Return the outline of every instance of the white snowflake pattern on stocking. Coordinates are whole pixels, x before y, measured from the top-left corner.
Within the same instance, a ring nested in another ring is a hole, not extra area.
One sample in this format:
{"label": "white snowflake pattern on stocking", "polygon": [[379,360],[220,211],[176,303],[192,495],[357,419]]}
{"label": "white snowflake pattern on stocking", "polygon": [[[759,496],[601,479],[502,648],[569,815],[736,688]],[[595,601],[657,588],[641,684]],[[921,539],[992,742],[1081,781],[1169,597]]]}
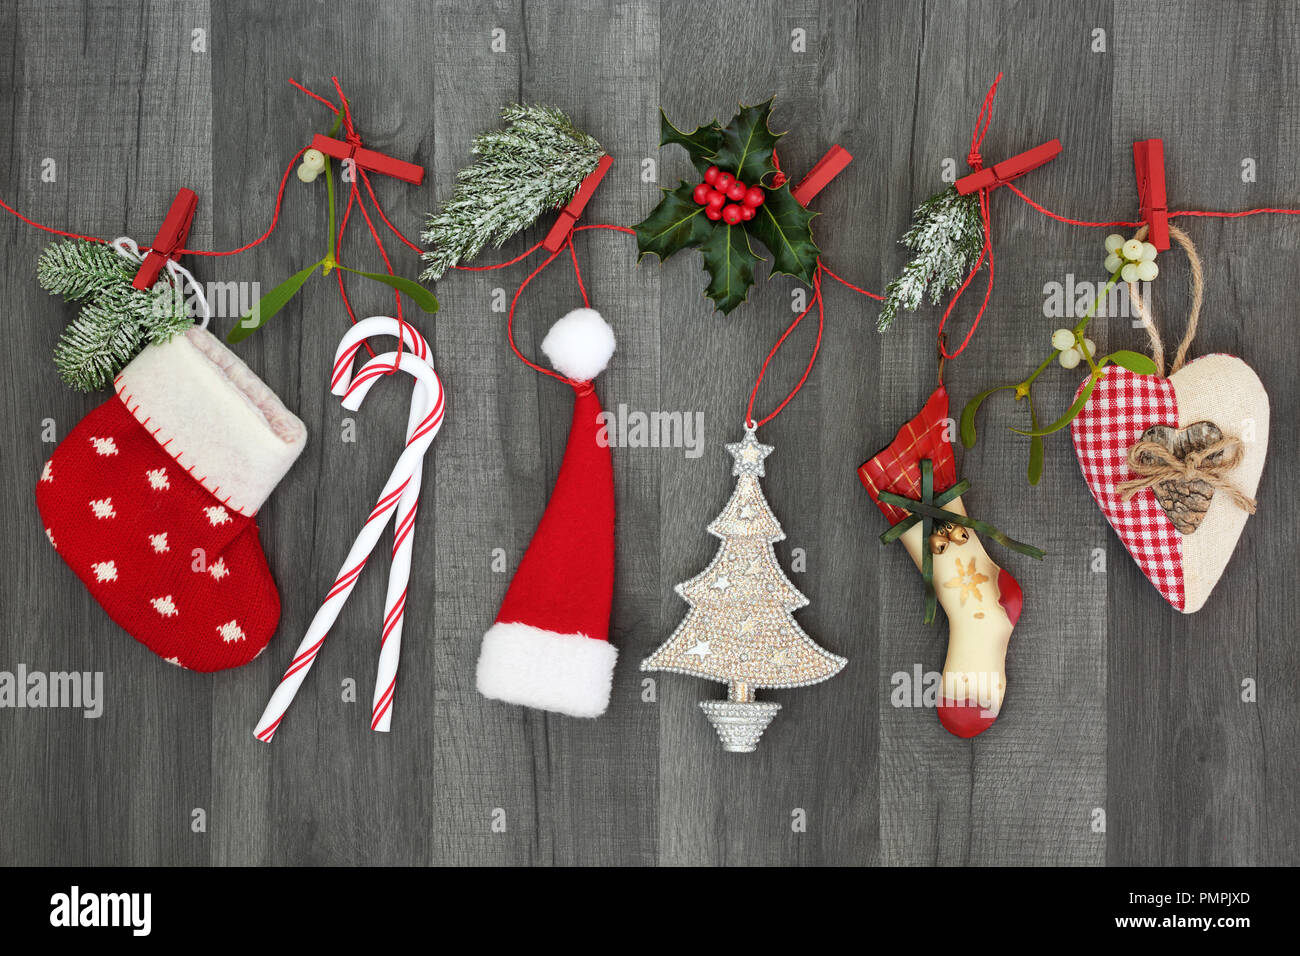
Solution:
{"label": "white snowflake pattern on stocking", "polygon": [[153,490],[166,490],[170,488],[166,468],[158,468],[146,471],[146,476]]}
{"label": "white snowflake pattern on stocking", "polygon": [[111,518],[116,516],[116,511],[114,510],[111,497],[102,499],[92,500],[88,503],[96,518],[101,519]]}
{"label": "white snowflake pattern on stocking", "polygon": [[103,438],[93,437],[90,440],[94,446],[97,453],[102,456],[114,456],[118,454],[118,450],[115,441],[112,437]]}
{"label": "white snowflake pattern on stocking", "polygon": [[224,563],[223,558],[219,558],[208,567],[208,572],[215,580],[220,581],[231,573]]}
{"label": "white snowflake pattern on stocking", "polygon": [[163,553],[169,550],[166,531],[158,534],[149,535],[149,539],[153,550],[157,553]]}
{"label": "white snowflake pattern on stocking", "polygon": [[205,508],[204,512],[210,522],[214,527],[222,525],[231,521],[228,513],[224,507],[218,505]]}
{"label": "white snowflake pattern on stocking", "polygon": [[92,564],[92,569],[96,576],[97,582],[101,583],[111,581],[116,581],[118,576],[114,561],[110,561],[96,562]]}
{"label": "white snowflake pattern on stocking", "polygon": [[179,613],[170,594],[165,596],[152,599],[150,603],[161,616],[168,617],[175,616]]}
{"label": "white snowflake pattern on stocking", "polygon": [[246,636],[244,631],[241,629],[234,618],[228,622],[215,628],[221,636],[224,642],[228,643],[245,640]]}

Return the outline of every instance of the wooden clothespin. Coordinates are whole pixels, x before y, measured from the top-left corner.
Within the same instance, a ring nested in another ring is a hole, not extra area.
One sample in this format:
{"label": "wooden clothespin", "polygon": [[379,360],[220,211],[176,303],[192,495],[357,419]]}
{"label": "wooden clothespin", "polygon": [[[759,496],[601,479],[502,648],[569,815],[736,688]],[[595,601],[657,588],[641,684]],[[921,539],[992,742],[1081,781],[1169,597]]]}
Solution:
{"label": "wooden clothespin", "polygon": [[152,288],[168,260],[178,259],[190,232],[197,208],[197,194],[188,188],[180,188],[149,250],[144,257],[132,284],[134,288],[143,290]]}
{"label": "wooden clothespin", "polygon": [[607,154],[601,157],[592,172],[586,176],[571,200],[564,207],[543,242],[543,248],[552,253],[558,252],[563,246],[592,196],[613,162],[612,157]]}
{"label": "wooden clothespin", "polygon": [[1170,246],[1165,170],[1162,139],[1155,138],[1133,143],[1133,153],[1141,219],[1149,226],[1148,239],[1159,251],[1169,250]]}
{"label": "wooden clothespin", "polygon": [[840,145],[836,144],[826,153],[800,182],[791,189],[791,196],[804,207],[842,171],[852,162],[852,155]]}
{"label": "wooden clothespin", "polygon": [[966,195],[986,189],[992,189],[1011,181],[1045,164],[1061,153],[1062,147],[1059,140],[1054,139],[1029,150],[1011,157],[995,165],[978,170],[956,180],[955,186],[959,194]]}
{"label": "wooden clothespin", "polygon": [[363,147],[358,144],[329,137],[322,134],[315,134],[312,143],[313,148],[333,158],[341,160],[351,160],[359,167],[366,170],[393,177],[414,185],[421,185],[425,174],[423,167]]}

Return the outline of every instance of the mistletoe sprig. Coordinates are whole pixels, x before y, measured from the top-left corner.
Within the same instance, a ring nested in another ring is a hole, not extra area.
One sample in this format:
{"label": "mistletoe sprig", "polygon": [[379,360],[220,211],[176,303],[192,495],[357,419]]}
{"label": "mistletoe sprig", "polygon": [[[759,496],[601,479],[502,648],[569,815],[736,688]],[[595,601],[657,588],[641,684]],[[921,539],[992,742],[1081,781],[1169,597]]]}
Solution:
{"label": "mistletoe sprig", "polygon": [[[1058,329],[1052,336],[1053,351],[1023,380],[1014,384],[1000,384],[980,392],[967,403],[960,416],[959,433],[963,446],[973,447],[977,439],[975,417],[986,400],[999,392],[1012,391],[1016,401],[1025,400],[1029,411],[1029,429],[1009,428],[1013,432],[1031,439],[1027,478],[1032,486],[1041,479],[1044,457],[1043,438],[1065,428],[1081,413],[1108,366],[1113,364],[1140,375],[1157,374],[1157,364],[1149,356],[1129,350],[1118,350],[1095,359],[1096,346],[1085,333],[1101,302],[1120,279],[1130,283],[1153,280],[1158,273],[1154,262],[1156,251],[1152,244],[1144,242],[1148,227],[1142,226],[1133,239],[1126,241],[1119,235],[1108,236],[1106,241],[1108,280],[1098,292],[1086,313],[1071,329]],[[1044,427],[1040,427],[1031,390],[1034,383],[1045,370],[1055,362],[1067,370],[1075,368],[1085,360],[1088,366],[1089,376],[1074,401],[1058,419]]]}
{"label": "mistletoe sprig", "polygon": [[[308,184],[320,176],[325,177],[327,189],[327,250],[325,256],[310,266],[288,277],[264,295],[227,335],[227,342],[238,343],[254,333],[287,304],[317,272],[326,277],[336,268],[380,283],[408,296],[426,313],[437,313],[439,305],[434,295],[418,283],[400,276],[359,270],[344,265],[337,260],[335,188],[330,158],[317,150],[309,149],[304,154],[299,179]],[[344,112],[340,109],[328,134],[333,137],[343,124]],[[357,174],[354,168],[350,175]]]}
{"label": "mistletoe sprig", "polygon": [[814,215],[792,197],[788,183],[772,186],[779,178],[773,150],[784,133],[774,133],[769,125],[773,100],[754,106],[743,106],[725,127],[715,121],[685,133],[673,125],[661,109],[661,146],[676,145],[684,148],[698,172],[712,176],[714,185],[722,175],[729,187],[738,183],[763,190],[757,202],[743,202],[754,211],[752,217],[742,220],[739,212],[723,217],[723,208],[699,201],[698,184],[682,181],[674,188],[662,190],[664,196],[648,216],[634,227],[640,255],[655,254],[662,262],[685,248],[699,249],[710,280],[705,293],[725,315],[745,300],[754,281],[754,266],[764,260],[753,249],[754,239],[772,255],[771,274],[784,273],[811,285],[821,255],[812,237],[810,225]]}

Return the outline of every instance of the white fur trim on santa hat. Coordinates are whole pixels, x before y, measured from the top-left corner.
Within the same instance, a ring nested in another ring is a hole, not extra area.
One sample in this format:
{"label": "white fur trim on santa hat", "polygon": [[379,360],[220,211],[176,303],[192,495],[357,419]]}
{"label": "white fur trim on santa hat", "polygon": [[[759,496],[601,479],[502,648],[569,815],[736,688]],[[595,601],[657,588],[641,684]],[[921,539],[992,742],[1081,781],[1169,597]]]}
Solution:
{"label": "white fur trim on santa hat", "polygon": [[541,343],[541,349],[556,370],[571,379],[578,381],[591,381],[605,369],[615,350],[616,344],[614,332],[597,311],[589,308],[579,308],[568,313],[553,325]]}
{"label": "white fur trim on santa hat", "polygon": [[148,346],[118,375],[114,386],[125,405],[173,458],[227,507],[244,515],[254,514],[300,454],[306,442],[306,427],[238,357],[204,329],[195,328],[162,344]]}
{"label": "white fur trim on santa hat", "polygon": [[486,697],[577,717],[597,717],[605,712],[610,698],[613,672],[618,653],[607,641],[576,634],[563,634],[520,623],[497,622],[484,635],[477,667],[477,690]]}

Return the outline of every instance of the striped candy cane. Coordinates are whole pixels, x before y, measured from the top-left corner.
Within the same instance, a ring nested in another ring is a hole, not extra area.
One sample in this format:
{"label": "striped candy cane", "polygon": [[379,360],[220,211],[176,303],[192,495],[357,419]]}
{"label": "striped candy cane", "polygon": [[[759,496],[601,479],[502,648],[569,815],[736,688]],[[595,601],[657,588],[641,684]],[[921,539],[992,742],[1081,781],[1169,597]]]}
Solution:
{"label": "striped candy cane", "polygon": [[[346,387],[342,403],[349,410],[358,410],[375,378],[399,368],[414,376],[423,389],[419,415],[409,433],[408,442],[319,610],[313,619],[291,662],[256,727],[255,736],[266,743],[271,740],[358,579],[375,545],[406,491],[414,485],[417,495],[423,457],[442,423],[444,411],[444,394],[440,381],[429,364],[406,352],[400,359],[395,351],[371,359]],[[409,521],[404,534],[398,529],[397,542],[399,546],[411,536]],[[385,710],[390,709],[393,672],[389,682]],[[399,589],[404,594],[406,586],[404,578]],[[409,559],[404,572],[409,575]],[[390,598],[393,583],[390,576]]]}
{"label": "striped candy cane", "polygon": [[[394,537],[381,637],[380,656],[372,702],[372,731],[389,732],[391,723],[393,699],[398,669],[405,608],[414,542],[413,529],[418,506],[422,473],[421,461],[398,500],[395,514]],[[365,340],[378,334],[400,337],[416,358],[428,362],[429,348],[426,341],[409,325],[389,317],[370,317],[357,323],[342,340],[336,353],[331,390],[338,395],[355,394],[360,402],[377,378],[386,373],[380,368],[374,375],[359,374],[355,381],[351,375],[353,359]],[[425,413],[424,406],[427,401],[424,384],[417,377],[408,421],[407,444],[415,440]]]}

